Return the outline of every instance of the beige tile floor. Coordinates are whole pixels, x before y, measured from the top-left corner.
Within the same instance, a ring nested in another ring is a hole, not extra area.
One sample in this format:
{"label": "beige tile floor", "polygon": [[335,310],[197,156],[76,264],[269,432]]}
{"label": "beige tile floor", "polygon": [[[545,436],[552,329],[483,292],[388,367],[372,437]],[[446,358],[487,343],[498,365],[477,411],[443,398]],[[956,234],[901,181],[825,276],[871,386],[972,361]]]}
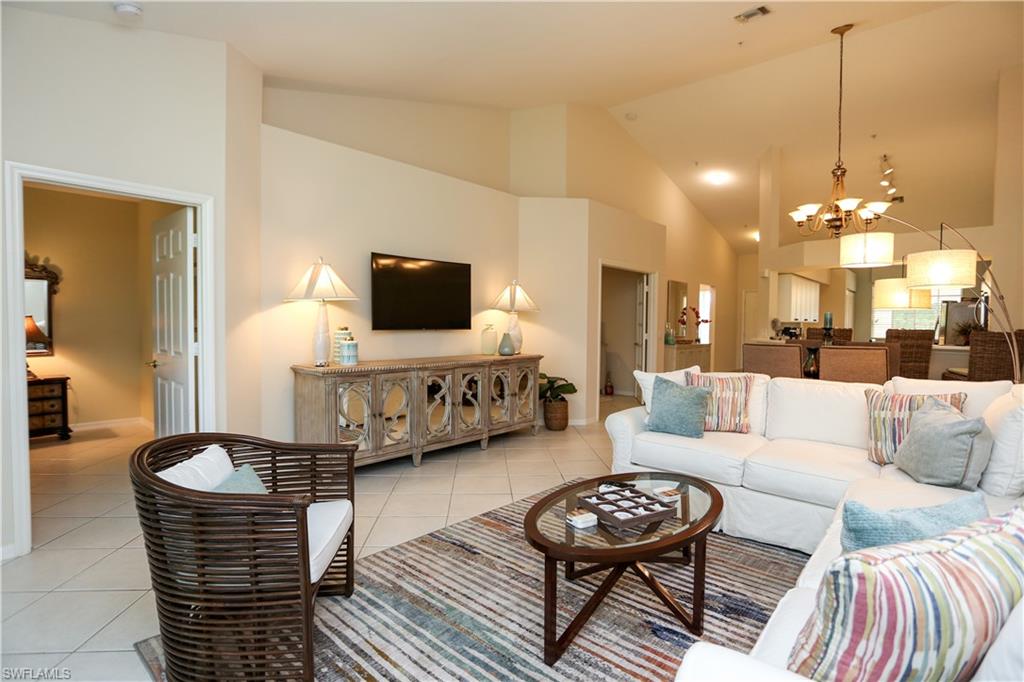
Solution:
{"label": "beige tile floor", "polygon": [[[2,566],[2,667],[68,668],[71,680],[149,680],[132,647],[134,642],[157,633],[155,606],[127,472],[127,460],[136,445],[152,436],[141,426],[78,431],[69,442],[41,438],[32,444],[33,551]],[[421,467],[413,467],[409,458],[363,467],[356,472],[356,544],[361,557],[557,485],[572,478],[597,476],[609,471],[612,447],[601,423],[559,432],[542,431],[535,437],[527,431],[493,438],[486,452],[473,444],[426,454]],[[636,404],[633,400],[616,398],[602,402],[602,414]]]}

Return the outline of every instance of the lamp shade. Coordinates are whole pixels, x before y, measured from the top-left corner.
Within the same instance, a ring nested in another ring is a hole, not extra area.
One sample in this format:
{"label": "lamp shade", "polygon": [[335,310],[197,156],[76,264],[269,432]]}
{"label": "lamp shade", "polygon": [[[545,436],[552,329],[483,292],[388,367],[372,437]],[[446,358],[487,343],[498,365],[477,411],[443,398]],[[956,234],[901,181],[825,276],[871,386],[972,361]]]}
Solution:
{"label": "lamp shade", "polygon": [[296,286],[285,299],[286,301],[307,300],[359,300],[353,292],[329,265],[319,258],[304,274]]}
{"label": "lamp shade", "polygon": [[908,289],[906,278],[888,278],[876,280],[873,285],[872,292],[872,308],[886,310],[904,310],[931,309],[931,292],[926,289]]}
{"label": "lamp shade", "polygon": [[33,315],[25,315],[25,329],[26,343],[39,344],[45,344],[49,342],[49,338],[44,334],[35,321]]}
{"label": "lamp shade", "polygon": [[524,311],[533,312],[539,311],[538,307],[519,284],[515,279],[511,284],[505,287],[499,295],[493,302],[490,307],[499,310],[507,312],[520,312]]}
{"label": "lamp shade", "polygon": [[977,251],[970,249],[944,249],[910,253],[907,257],[907,286],[912,289],[921,288],[946,287],[973,288],[977,282]]}
{"label": "lamp shade", "polygon": [[892,264],[894,253],[894,234],[890,232],[865,232],[843,235],[840,239],[840,266],[846,268],[859,268],[887,266]]}

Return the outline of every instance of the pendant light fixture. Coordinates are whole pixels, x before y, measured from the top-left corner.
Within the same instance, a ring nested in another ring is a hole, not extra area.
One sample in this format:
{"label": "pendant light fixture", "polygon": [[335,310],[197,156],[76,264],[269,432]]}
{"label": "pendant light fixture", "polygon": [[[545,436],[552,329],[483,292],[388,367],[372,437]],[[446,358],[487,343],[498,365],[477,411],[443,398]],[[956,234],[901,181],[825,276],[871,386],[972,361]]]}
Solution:
{"label": "pendant light fixture", "polygon": [[[867,232],[874,229],[874,212],[865,208],[858,209],[863,199],[856,197],[847,197],[845,185],[846,170],[842,157],[842,122],[843,100],[844,54],[845,34],[854,27],[852,23],[832,28],[831,33],[839,36],[839,59],[837,141],[837,159],[831,172],[832,186],[828,201],[821,203],[810,203],[802,204],[789,213],[803,236],[809,236],[827,228],[832,239],[854,232]],[[872,251],[884,256],[884,251],[877,249],[893,238],[891,232],[889,238],[872,241]],[[892,255],[890,247],[888,262],[871,264],[849,265],[844,267],[866,267],[892,264]],[[860,254],[866,257],[868,244],[867,240],[860,242]],[[851,240],[847,246],[852,259],[858,245]]]}
{"label": "pendant light fixture", "polygon": [[847,268],[866,268],[887,266],[892,264],[894,255],[894,234],[890,232],[858,232],[842,235],[840,239],[840,267]]}

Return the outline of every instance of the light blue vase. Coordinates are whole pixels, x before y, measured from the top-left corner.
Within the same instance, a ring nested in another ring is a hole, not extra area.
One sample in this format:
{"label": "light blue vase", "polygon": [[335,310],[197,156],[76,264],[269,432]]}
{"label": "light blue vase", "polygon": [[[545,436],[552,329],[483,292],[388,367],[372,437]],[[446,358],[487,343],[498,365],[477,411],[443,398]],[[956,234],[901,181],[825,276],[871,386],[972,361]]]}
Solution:
{"label": "light blue vase", "polygon": [[511,356],[515,354],[515,350],[514,343],[509,333],[505,332],[502,337],[498,349],[498,353],[503,356]]}

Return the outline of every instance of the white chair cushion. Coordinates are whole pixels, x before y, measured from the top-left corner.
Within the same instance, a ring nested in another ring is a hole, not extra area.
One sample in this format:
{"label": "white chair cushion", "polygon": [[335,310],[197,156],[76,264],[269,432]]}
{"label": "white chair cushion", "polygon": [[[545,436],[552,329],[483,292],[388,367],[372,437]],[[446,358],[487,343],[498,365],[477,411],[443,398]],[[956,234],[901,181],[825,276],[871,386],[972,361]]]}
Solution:
{"label": "white chair cushion", "polygon": [[838,505],[833,520],[798,577],[796,587],[817,590],[828,567],[834,559],[842,554],[841,538],[842,526],[842,505]]}
{"label": "white chair cushion", "polygon": [[993,442],[991,453],[987,468],[983,473],[980,486],[986,493],[1002,496],[1018,496],[1024,494],[1024,396],[1015,391],[998,397],[989,404],[982,415],[991,434]]}
{"label": "white chair cushion", "polygon": [[970,381],[949,381],[918,379],[895,377],[893,381],[895,394],[921,394],[930,395],[963,392],[968,397],[961,411],[968,419],[982,417],[985,410],[995,399],[1010,392],[1012,385],[1011,381],[974,382]]}
{"label": "white chair cushion", "polygon": [[235,471],[231,460],[226,451],[219,445],[213,444],[194,456],[162,471],[156,472],[157,476],[170,483],[191,489],[207,492],[211,491],[222,483]]}
{"label": "white chair cushion", "polygon": [[850,482],[862,478],[877,478],[879,466],[868,460],[865,449],[819,442],[783,438],[770,442],[747,458],[743,476],[743,487],[774,495],[834,508],[842,498]]}
{"label": "white chair cushion", "polygon": [[650,407],[653,394],[653,387],[656,377],[661,377],[681,385],[686,385],[686,374],[690,372],[700,372],[700,367],[696,365],[684,369],[660,373],[651,373],[634,370],[633,374],[637,382],[640,386],[645,409],[648,414],[650,413]]}
{"label": "white chair cushion", "polygon": [[747,407],[750,429],[749,433],[763,436],[765,432],[767,414],[768,392],[768,386],[771,379],[770,375],[745,372],[705,372],[704,375],[718,377],[739,377],[749,375],[754,378],[751,383]]}
{"label": "white chair cushion", "polygon": [[770,440],[781,439],[795,439],[837,444],[866,450],[868,442],[868,414],[865,390],[869,388],[881,390],[881,386],[875,384],[840,382],[790,378],[775,378],[770,381],[768,389],[768,403],[766,435]]}
{"label": "white chair cushion", "polygon": [[799,587],[789,590],[780,601],[750,653],[751,656],[770,665],[786,668],[788,657],[802,628],[816,608],[817,584],[813,587]]}
{"label": "white chair cushion", "polygon": [[307,510],[308,541],[311,583],[317,581],[324,575],[353,522],[353,506],[349,500],[333,500],[331,501],[312,503]]}
{"label": "white chair cushion", "polygon": [[977,670],[973,679],[981,681],[992,680],[1024,680],[1024,611],[1024,599],[1017,603],[993,644],[989,649]]}
{"label": "white chair cushion", "polygon": [[637,435],[634,440],[631,459],[631,464],[700,477],[714,483],[737,486],[742,485],[744,461],[748,455],[762,447],[767,442],[763,437],[749,433],[745,434],[729,432],[705,432],[704,438],[688,438],[671,434],[646,431]]}

